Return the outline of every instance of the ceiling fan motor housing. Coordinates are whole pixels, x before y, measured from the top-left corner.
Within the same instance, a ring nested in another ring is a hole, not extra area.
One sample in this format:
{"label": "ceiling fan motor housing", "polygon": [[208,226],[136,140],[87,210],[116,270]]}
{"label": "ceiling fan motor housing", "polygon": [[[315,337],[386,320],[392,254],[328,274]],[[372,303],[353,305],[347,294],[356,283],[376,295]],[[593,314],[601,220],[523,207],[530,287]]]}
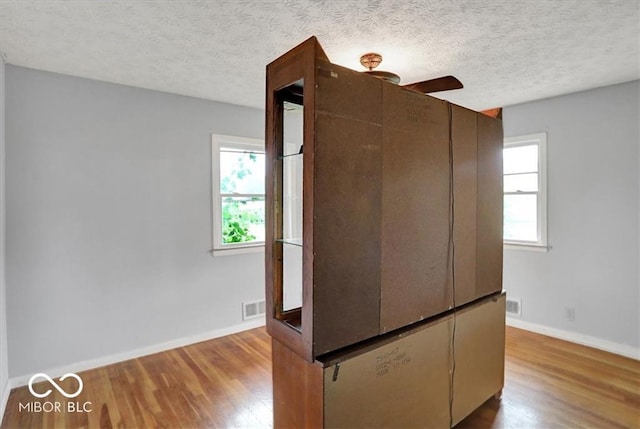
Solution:
{"label": "ceiling fan motor housing", "polygon": [[[458,79],[453,76],[445,76],[439,78],[431,79],[406,85],[402,87],[418,92],[427,93],[464,88],[462,84]],[[395,84],[400,84],[400,77],[394,73],[384,71],[374,70],[382,61],[382,57],[380,54],[371,52],[365,54],[360,57],[360,61],[361,65],[368,69],[365,73]]]}
{"label": "ceiling fan motor housing", "polygon": [[375,53],[366,53],[360,57],[360,63],[366,68],[370,71],[377,67],[382,61],[382,55]]}

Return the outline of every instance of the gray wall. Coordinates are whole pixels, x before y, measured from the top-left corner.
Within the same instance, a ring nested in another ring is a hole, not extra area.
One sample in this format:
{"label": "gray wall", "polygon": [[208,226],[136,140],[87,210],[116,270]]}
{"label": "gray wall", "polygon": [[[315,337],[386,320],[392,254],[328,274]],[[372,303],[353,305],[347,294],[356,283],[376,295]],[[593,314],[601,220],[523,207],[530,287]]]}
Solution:
{"label": "gray wall", "polygon": [[[7,341],[6,304],[5,281],[5,128],[5,64],[2,58],[0,58],[0,413],[4,408],[4,394],[8,385],[8,364]],[[2,420],[2,415],[0,415],[0,424]]]}
{"label": "gray wall", "polygon": [[6,69],[7,135],[6,139],[7,253],[6,257],[10,376],[18,376],[220,329],[241,323],[241,301],[264,298],[263,253],[211,257],[211,133],[263,138],[264,117],[260,110],[43,72],[8,65]]}
{"label": "gray wall", "polygon": [[[548,135],[548,234],[551,248],[546,254],[520,250],[504,250],[504,287],[510,296],[522,298],[522,317],[524,321],[573,332],[632,347],[640,347],[639,244],[639,106],[640,83],[636,81],[510,107],[503,111],[505,137],[546,131]],[[565,307],[575,307],[575,322],[565,320]]]}
{"label": "gray wall", "polygon": [[[258,110],[15,67],[6,66],[6,270],[10,376],[18,376],[241,324],[241,301],[264,297],[263,254],[211,257],[210,133],[255,137],[263,136],[263,113]],[[638,347],[640,304],[638,274],[640,228],[638,106],[638,81],[506,108],[504,112],[505,137],[547,131],[549,162],[549,242],[553,248],[547,253],[506,250],[505,255],[505,287],[511,296],[523,298],[523,320]],[[575,307],[576,321],[564,321],[564,307]],[[6,382],[6,358],[0,353],[2,383]]]}

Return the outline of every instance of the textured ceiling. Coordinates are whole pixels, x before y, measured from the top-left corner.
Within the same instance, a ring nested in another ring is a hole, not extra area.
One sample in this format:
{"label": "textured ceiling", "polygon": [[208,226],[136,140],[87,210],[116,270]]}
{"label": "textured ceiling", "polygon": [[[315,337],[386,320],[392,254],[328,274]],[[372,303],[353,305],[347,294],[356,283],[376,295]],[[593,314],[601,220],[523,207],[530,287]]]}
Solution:
{"label": "textured ceiling", "polygon": [[316,35],[332,62],[359,70],[358,57],[365,52],[376,51],[385,57],[380,69],[393,71],[401,76],[403,84],[453,73],[464,83],[465,89],[437,94],[442,98],[475,109],[503,106],[640,78],[640,2],[636,0],[485,0],[479,1],[371,0],[153,1],[14,1],[0,0],[0,47],[6,63],[129,85],[262,108],[264,104],[265,65],[309,36]]}

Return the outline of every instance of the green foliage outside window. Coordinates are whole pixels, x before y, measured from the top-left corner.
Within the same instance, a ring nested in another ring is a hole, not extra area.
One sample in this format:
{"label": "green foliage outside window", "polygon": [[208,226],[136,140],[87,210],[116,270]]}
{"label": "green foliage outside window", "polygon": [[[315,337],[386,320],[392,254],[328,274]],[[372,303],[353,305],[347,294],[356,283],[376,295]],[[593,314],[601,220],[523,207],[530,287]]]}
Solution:
{"label": "green foliage outside window", "polygon": [[255,230],[264,226],[264,197],[232,196],[240,186],[240,182],[246,182],[252,174],[258,163],[258,156],[254,153],[238,153],[232,155],[228,161],[233,162],[233,166],[220,181],[221,193],[227,195],[222,197],[222,240],[224,244],[257,241]]}
{"label": "green foliage outside window", "polygon": [[223,202],[222,210],[223,226],[223,243],[236,243],[247,242],[256,240],[256,236],[251,233],[250,226],[258,224],[264,224],[264,216],[263,211],[256,207],[256,203],[263,201],[259,198],[244,199],[240,200],[227,198]]}

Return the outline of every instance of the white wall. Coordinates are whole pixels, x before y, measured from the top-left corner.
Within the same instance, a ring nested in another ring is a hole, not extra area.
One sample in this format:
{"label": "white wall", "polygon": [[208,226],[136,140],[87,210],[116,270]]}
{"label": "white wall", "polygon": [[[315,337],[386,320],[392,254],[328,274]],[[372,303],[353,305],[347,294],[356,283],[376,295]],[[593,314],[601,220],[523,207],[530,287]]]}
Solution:
{"label": "white wall", "polygon": [[[505,108],[503,114],[505,138],[544,131],[548,132],[548,235],[551,248],[547,253],[505,249],[504,260],[504,287],[510,296],[522,298],[522,321],[571,332],[631,348],[640,348],[639,239],[640,229],[639,204],[639,82],[636,81]],[[565,307],[575,307],[575,322],[565,320]]]}
{"label": "white wall", "polygon": [[262,138],[264,119],[260,110],[43,72],[8,65],[6,69],[7,250],[6,261],[10,376],[15,377],[225,328],[241,323],[241,302],[264,298],[264,253],[211,257],[211,133]]}
{"label": "white wall", "polygon": [[8,395],[8,363],[7,340],[6,305],[5,282],[5,128],[5,64],[2,58],[0,58],[0,423],[1,423]]}

